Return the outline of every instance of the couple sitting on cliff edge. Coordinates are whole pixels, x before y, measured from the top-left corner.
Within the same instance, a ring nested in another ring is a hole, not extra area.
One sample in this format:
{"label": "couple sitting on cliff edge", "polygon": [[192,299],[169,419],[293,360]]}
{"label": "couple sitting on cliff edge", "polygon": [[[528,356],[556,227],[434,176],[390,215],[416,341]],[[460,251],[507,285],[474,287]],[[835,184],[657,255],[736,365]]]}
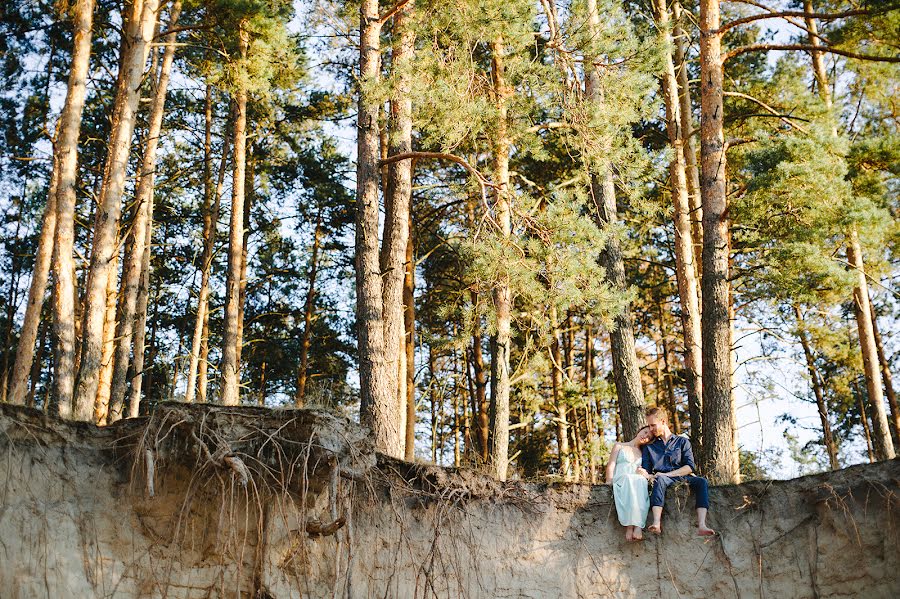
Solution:
{"label": "couple sitting on cliff edge", "polygon": [[[712,536],[717,534],[705,524],[709,504],[708,481],[704,478],[693,474],[696,469],[691,444],[687,438],[672,433],[668,426],[667,413],[657,406],[646,410],[647,425],[640,429],[631,441],[614,444],[606,471],[606,482],[612,486],[619,521],[625,528],[625,538],[629,541],[639,541],[643,539],[642,530],[647,520],[648,511],[652,511],[652,524],[647,528],[651,533],[662,534],[661,520],[666,490],[675,483],[685,482],[690,486],[695,498],[698,521],[698,536]],[[652,491],[648,492],[648,487],[652,482]]]}

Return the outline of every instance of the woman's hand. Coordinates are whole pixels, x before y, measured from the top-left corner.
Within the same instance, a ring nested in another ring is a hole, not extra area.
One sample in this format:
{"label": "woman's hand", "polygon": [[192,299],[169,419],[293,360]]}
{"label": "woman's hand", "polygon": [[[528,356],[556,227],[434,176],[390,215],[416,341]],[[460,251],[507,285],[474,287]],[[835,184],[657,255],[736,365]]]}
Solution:
{"label": "woman's hand", "polygon": [[643,467],[640,467],[636,470],[637,474],[638,474],[645,478],[646,480],[651,481],[653,480],[653,476],[648,473]]}

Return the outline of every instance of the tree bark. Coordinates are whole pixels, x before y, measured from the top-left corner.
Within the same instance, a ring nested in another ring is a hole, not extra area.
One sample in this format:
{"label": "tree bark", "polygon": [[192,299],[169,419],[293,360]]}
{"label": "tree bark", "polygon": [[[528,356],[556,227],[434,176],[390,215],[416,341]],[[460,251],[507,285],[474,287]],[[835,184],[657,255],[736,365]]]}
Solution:
{"label": "tree bark", "polygon": [[892,375],[890,369],[890,365],[887,359],[877,322],[877,315],[874,306],[870,299],[871,316],[874,338],[881,371],[883,382],[891,413],[891,423],[894,430],[894,435],[896,439],[900,440],[900,409],[893,384]]}
{"label": "tree bark", "polygon": [[[227,274],[226,279],[223,344],[220,368],[222,376],[221,404],[226,405],[238,405],[240,401],[240,381],[238,355],[241,272],[243,265],[244,211],[246,172],[247,137],[246,130],[248,93],[242,84],[235,93],[234,145],[233,166],[232,200],[230,219]],[[241,42],[241,56],[245,59],[250,35],[242,26],[239,33]]]}
{"label": "tree bark", "polygon": [[689,75],[687,61],[688,34],[682,25],[684,14],[680,1],[674,0],[672,4],[674,26],[673,31],[679,95],[679,116],[683,151],[685,162],[686,181],[689,199],[691,234],[693,245],[694,262],[698,269],[701,265],[702,255],[702,204],[696,146],[694,139],[695,130],[693,125]]}
{"label": "tree bark", "polygon": [[[493,426],[491,458],[492,473],[501,481],[506,481],[508,464],[510,402],[510,367],[512,295],[508,275],[503,275],[500,280],[495,282],[493,293],[493,302],[496,315],[497,329],[494,339],[494,352],[491,363],[492,406]],[[494,198],[494,212],[500,235],[504,239],[509,239],[512,233],[509,188],[509,155],[511,143],[508,132],[508,101],[512,93],[505,82],[505,47],[503,37],[499,36],[491,42],[492,69],[491,73],[498,118],[493,147],[495,193]]]}
{"label": "tree bark", "polygon": [[[116,338],[116,306],[119,295],[118,282],[118,271],[119,255],[117,251],[112,256],[106,291],[106,299],[101,360],[101,366],[98,381],[97,394],[94,401],[93,422],[99,425],[107,424],[109,412],[111,389],[114,365],[114,354]],[[115,243],[118,245],[118,238]]]}
{"label": "tree bark", "polygon": [[[690,114],[686,119],[682,118],[678,84],[674,64],[670,53],[666,53],[664,60],[665,67],[661,81],[666,112],[666,122],[669,141],[673,149],[673,156],[670,166],[670,186],[674,210],[676,279],[681,306],[684,349],[684,361],[692,444],[698,454],[702,452],[702,344],[696,260],[691,229],[689,181],[685,159],[689,152],[685,146],[685,125],[690,126]],[[653,0],[656,18],[664,46],[668,47],[673,44],[669,30],[670,20],[665,0]]]}
{"label": "tree bark", "polygon": [[550,346],[551,368],[551,382],[553,406],[555,413],[556,433],[560,467],[560,473],[567,482],[572,479],[570,462],[569,425],[567,418],[568,411],[562,397],[562,379],[563,371],[561,361],[562,356],[560,351],[559,330],[556,306],[551,306],[550,313],[553,339]]}
{"label": "tree bark", "polygon": [[868,392],[867,396],[872,418],[872,440],[876,459],[880,461],[895,458],[895,453],[893,443],[891,438],[882,389],[882,379],[873,328],[869,298],[868,284],[865,273],[863,256],[855,228],[848,239],[847,255],[848,261],[856,271],[857,285],[854,289],[854,306]]}
{"label": "tree bark", "polygon": [[832,470],[836,470],[840,468],[837,452],[837,448],[835,444],[827,410],[822,382],[815,361],[815,357],[805,327],[803,316],[799,306],[795,304],[793,308],[798,327],[797,332],[804,354],[807,365],[807,369],[814,394],[823,434],[823,440]]}
{"label": "tree bark", "polygon": [[729,315],[729,257],[730,251],[729,218],[726,191],[726,161],[723,124],[723,67],[721,47],[719,0],[700,0],[701,121],[701,185],[703,220],[702,335],[702,420],[703,432],[701,462],[704,473],[715,483],[739,483],[739,464],[736,440],[737,434],[734,400],[732,392],[731,343],[731,323]]}
{"label": "tree bark", "polygon": [[77,181],[78,144],[86,93],[86,82],[89,66],[94,0],[78,0],[75,5],[74,18],[73,52],[65,104],[59,119],[58,136],[54,150],[54,165],[58,169],[56,206],[57,214],[53,254],[54,272],[53,307],[54,317],[55,349],[54,388],[57,401],[57,414],[65,419],[72,415],[75,374],[75,299],[76,289],[74,255],[76,189]]}
{"label": "tree bark", "polygon": [[151,187],[151,191],[147,207],[148,217],[144,231],[144,244],[141,265],[141,276],[137,296],[135,319],[133,358],[131,368],[131,384],[128,405],[128,417],[133,418],[139,416],[143,382],[145,341],[146,337],[147,313],[149,300],[151,244],[152,240],[154,196]]}
{"label": "tree bark", "polygon": [[35,345],[41,320],[42,310],[48,282],[56,228],[57,210],[57,196],[59,169],[54,159],[47,201],[41,224],[41,231],[35,257],[34,267],[24,319],[11,375],[7,402],[17,405],[24,405],[29,376],[34,359]]}
{"label": "tree bark", "polygon": [[[410,210],[409,227],[410,233],[408,237],[406,252],[403,303],[404,307],[404,314],[406,365],[406,408],[407,412],[405,438],[405,459],[410,462],[415,460],[415,450],[416,401],[415,392],[415,301],[414,297],[415,287],[415,269],[414,242],[412,232],[412,214]],[[467,438],[466,443],[467,452],[469,449],[469,441]],[[466,431],[468,435],[468,425]]]}
{"label": "tree bark", "polygon": [[[644,394],[641,382],[635,345],[631,310],[626,306],[622,313],[615,317],[610,336],[614,378],[623,428],[623,436],[630,440],[644,424]],[[601,226],[614,226],[618,219],[612,166],[607,164],[601,173],[592,173],[590,190],[596,210],[596,217]],[[611,236],[601,254],[602,263],[606,271],[606,279],[612,288],[623,292],[626,288],[624,260],[619,240],[615,236]],[[586,57],[585,90],[588,99],[598,99],[600,93],[598,69],[594,64],[594,57]],[[599,16],[595,0],[588,0],[588,26],[592,35],[599,35]]]}
{"label": "tree bark", "polygon": [[360,386],[360,408],[362,424],[372,427],[376,448],[395,457],[400,457],[401,435],[396,405],[397,398],[389,382],[395,375],[386,360],[386,342],[384,328],[383,291],[379,255],[378,233],[379,215],[379,105],[370,87],[378,84],[380,77],[380,39],[381,27],[377,0],[362,0],[360,7],[360,85],[357,116],[357,188],[355,250],[357,305],[357,327]]}
{"label": "tree bark", "polygon": [[865,403],[864,404],[863,395],[858,383],[858,379],[854,383],[854,387],[856,391],[857,403],[857,407],[859,411],[861,423],[864,433],[869,461],[870,463],[874,463],[876,460],[873,444],[871,430]]}
{"label": "tree bark", "polygon": [[158,0],[134,0],[131,15],[127,24],[121,59],[121,72],[112,119],[113,125],[103,184],[98,202],[94,234],[94,244],[85,296],[85,309],[81,348],[81,357],[74,399],[74,418],[87,421],[92,417],[101,368],[103,336],[106,307],[106,291],[112,268],[128,163],[143,74],[155,28],[158,9]]}
{"label": "tree bark", "polygon": [[[110,400],[110,415],[112,420],[120,419],[125,399],[127,378],[133,339],[138,293],[140,287],[147,227],[152,215],[149,211],[154,187],[157,151],[161,133],[167,90],[175,52],[176,34],[170,33],[164,39],[165,47],[159,77],[155,83],[145,148],[135,198],[136,207],[131,236],[131,244],[123,271],[123,291],[120,302]],[[168,29],[174,28],[180,15],[181,1],[175,0],[170,10]]]}
{"label": "tree bark", "polygon": [[[244,228],[241,252],[241,262],[238,309],[238,322],[236,348],[238,369],[239,373],[242,362],[242,356],[245,325],[245,314],[248,278],[247,279],[251,207],[256,202],[255,189],[255,177],[257,160],[255,149],[252,145],[248,148],[248,154],[246,174],[245,200],[243,205],[244,213],[243,218]],[[240,385],[240,374],[237,381]]]}
{"label": "tree bark", "polygon": [[311,342],[311,330],[313,315],[315,308],[316,282],[318,267],[318,256],[320,248],[322,233],[322,216],[321,209],[317,215],[309,266],[308,287],[304,309],[304,328],[301,342],[298,374],[296,386],[295,403],[296,407],[303,407],[308,377],[308,355]]}
{"label": "tree bark", "polygon": [[[205,403],[207,398],[209,301],[210,289],[210,280],[217,225],[219,215],[230,144],[232,137],[230,132],[226,131],[223,141],[219,168],[214,188],[212,184],[211,163],[210,151],[207,151],[205,158],[206,163],[204,205],[204,244],[201,267],[201,284],[198,296],[197,314],[192,335],[191,353],[185,399],[189,403],[193,402],[196,394],[200,402]],[[212,88],[207,86],[207,111],[206,146],[211,148]],[[230,112],[229,127],[233,129],[234,110]]]}
{"label": "tree bark", "polygon": [[[401,352],[405,358],[403,297],[405,276],[404,264],[409,234],[409,221],[411,197],[412,160],[401,160],[387,165],[387,183],[385,187],[385,210],[384,231],[380,259],[383,284],[382,292],[386,367],[388,373],[387,384],[390,392],[396,399],[396,409],[401,421],[401,447],[406,436],[403,421],[407,412],[405,387],[405,371],[401,385]],[[392,68],[396,74],[396,82],[390,101],[390,116],[388,134],[388,147],[390,156],[412,152],[412,127],[411,76],[410,65],[414,57],[415,32],[408,22],[414,2],[410,2],[394,16],[393,34],[397,40],[392,51]]]}

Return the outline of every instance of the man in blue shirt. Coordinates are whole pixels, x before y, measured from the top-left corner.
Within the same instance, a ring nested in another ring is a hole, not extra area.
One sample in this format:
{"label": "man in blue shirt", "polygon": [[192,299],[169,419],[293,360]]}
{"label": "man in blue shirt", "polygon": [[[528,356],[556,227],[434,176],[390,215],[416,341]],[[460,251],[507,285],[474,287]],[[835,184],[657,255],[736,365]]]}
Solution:
{"label": "man in blue shirt", "polygon": [[698,535],[703,536],[711,536],[717,533],[706,526],[706,517],[709,505],[708,482],[705,478],[693,475],[696,467],[690,442],[686,437],[675,435],[669,430],[666,412],[657,406],[646,411],[647,423],[655,440],[642,448],[642,467],[637,471],[653,484],[650,501],[653,522],[647,530],[661,535],[661,520],[666,491],[669,486],[682,481],[689,484],[695,497],[698,520]]}

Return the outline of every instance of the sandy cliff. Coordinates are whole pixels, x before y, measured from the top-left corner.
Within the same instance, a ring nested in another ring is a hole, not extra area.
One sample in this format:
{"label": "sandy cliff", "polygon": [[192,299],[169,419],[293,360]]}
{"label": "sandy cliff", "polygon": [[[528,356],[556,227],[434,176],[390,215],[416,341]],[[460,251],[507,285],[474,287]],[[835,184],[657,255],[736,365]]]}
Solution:
{"label": "sandy cliff", "polygon": [[713,489],[710,523],[722,533],[712,541],[694,536],[692,503],[685,488],[670,494],[663,536],[634,545],[623,542],[608,486],[497,483],[478,474],[378,459],[361,428],[323,412],[165,405],[150,418],[125,421],[104,429],[54,420],[28,409],[0,406],[0,598],[166,597],[170,598],[411,597],[773,597],[898,597],[900,590],[900,460],[788,481],[751,483]]}

